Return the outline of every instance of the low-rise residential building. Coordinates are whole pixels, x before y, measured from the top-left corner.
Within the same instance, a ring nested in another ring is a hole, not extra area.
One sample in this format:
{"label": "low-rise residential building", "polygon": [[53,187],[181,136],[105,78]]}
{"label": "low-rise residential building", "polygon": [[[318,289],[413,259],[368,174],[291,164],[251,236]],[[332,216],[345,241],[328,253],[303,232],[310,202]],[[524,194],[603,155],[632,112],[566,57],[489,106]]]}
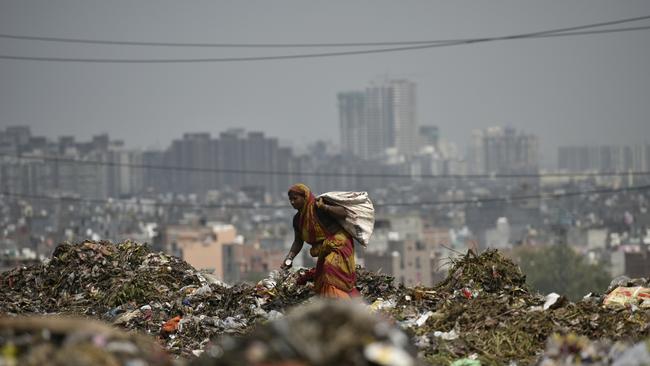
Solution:
{"label": "low-rise residential building", "polygon": [[243,240],[237,234],[237,230],[232,224],[208,223],[204,225],[170,225],[165,228],[164,239],[164,246],[167,252],[176,254],[181,258],[197,269],[212,273],[220,279],[224,279],[224,272],[222,256],[224,244],[232,243]]}

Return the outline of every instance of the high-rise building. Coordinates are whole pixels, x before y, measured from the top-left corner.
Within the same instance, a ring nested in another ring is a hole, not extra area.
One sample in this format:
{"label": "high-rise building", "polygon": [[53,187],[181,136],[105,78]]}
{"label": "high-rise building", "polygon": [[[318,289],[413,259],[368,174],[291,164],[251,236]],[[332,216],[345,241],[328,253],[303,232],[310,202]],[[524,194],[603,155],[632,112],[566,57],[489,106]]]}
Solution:
{"label": "high-rise building", "polygon": [[209,191],[227,188],[238,189],[244,187],[248,190],[257,191],[261,190],[273,193],[284,192],[294,178],[287,174],[252,173],[270,171],[291,172],[294,168],[292,149],[280,147],[277,139],[265,136],[264,133],[255,131],[247,132],[243,129],[230,129],[220,133],[218,138],[213,138],[207,133],[185,133],[181,139],[174,140],[169,148],[161,152],[145,152],[141,158],[153,165],[190,168],[190,170],[171,170],[162,174],[154,169],[145,169],[143,178],[146,188],[152,191],[203,194]]}
{"label": "high-rise building", "polygon": [[368,140],[367,135],[368,130],[366,125],[365,110],[366,106],[365,99],[365,94],[362,92],[347,92],[338,94],[338,101],[340,125],[340,133],[341,151],[344,156],[357,156],[364,157],[368,156],[367,145]]}
{"label": "high-rise building", "polygon": [[405,80],[394,80],[389,83],[390,93],[390,102],[392,113],[392,124],[394,137],[394,145],[397,149],[398,153],[408,156],[415,154],[418,149],[418,145],[419,128],[416,116],[416,87],[415,83]]}
{"label": "high-rise building", "polygon": [[469,169],[470,173],[475,174],[485,174],[484,138],[484,131],[477,129],[472,130],[471,136],[471,140],[468,153],[468,161]]}
{"label": "high-rise building", "polygon": [[195,171],[172,171],[170,188],[175,192],[204,192],[208,187],[208,181],[205,174],[199,170],[210,168],[209,164],[213,158],[210,154],[210,133],[185,133],[182,139],[175,139],[167,152],[167,163],[173,167],[182,167],[196,169]]}
{"label": "high-rise building", "polygon": [[438,126],[432,125],[423,125],[419,127],[419,133],[420,143],[419,141],[420,146],[429,146],[438,147],[439,139],[439,130]]}
{"label": "high-rise building", "polygon": [[558,148],[558,168],[562,170],[573,171],[615,171],[622,172],[630,170],[645,170],[650,169],[650,144],[645,145],[625,146],[563,146]]}
{"label": "high-rise building", "polygon": [[398,154],[409,156],[416,153],[419,145],[419,131],[416,113],[416,84],[407,80],[389,80],[371,84],[362,92],[358,91],[338,93],[341,143],[344,155],[351,155],[366,159],[378,157],[385,153],[388,148],[395,148]]}
{"label": "high-rise building", "polygon": [[392,106],[390,102],[390,90],[386,84],[379,84],[368,87],[365,92],[366,106],[366,125],[367,131],[365,135],[367,139],[367,156],[360,156],[365,159],[376,157],[384,153],[386,149],[394,146],[394,126],[391,121],[392,113]]}
{"label": "high-rise building", "polygon": [[474,173],[495,173],[499,174],[520,173],[537,173],[539,166],[539,141],[537,136],[519,133],[513,128],[492,127],[482,131],[472,131],[472,145],[470,149],[470,164]]}
{"label": "high-rise building", "polygon": [[[650,170],[650,143],[627,146],[563,146],[558,148],[558,168],[563,171],[576,172],[615,172],[646,171]],[[627,176],[628,184],[647,183],[649,180],[648,176],[638,175],[631,175]]]}

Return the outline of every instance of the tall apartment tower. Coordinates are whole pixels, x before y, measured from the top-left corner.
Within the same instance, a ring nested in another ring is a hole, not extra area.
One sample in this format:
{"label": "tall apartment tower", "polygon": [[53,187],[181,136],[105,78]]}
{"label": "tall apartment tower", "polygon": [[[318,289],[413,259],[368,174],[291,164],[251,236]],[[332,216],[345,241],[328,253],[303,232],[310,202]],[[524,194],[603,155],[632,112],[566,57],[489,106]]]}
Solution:
{"label": "tall apartment tower", "polygon": [[405,80],[390,80],[371,84],[363,91],[344,92],[338,94],[341,142],[343,153],[367,159],[380,156],[389,148],[395,148],[400,155],[411,155],[417,152],[419,133],[416,112],[416,88],[415,83]]}
{"label": "tall apartment tower", "polygon": [[472,140],[469,155],[470,163],[473,173],[496,173],[500,174],[517,173],[537,173],[539,165],[539,142],[537,136],[518,133],[514,128],[491,127],[485,130],[476,130],[472,131]]}
{"label": "tall apartment tower", "polygon": [[340,134],[341,150],[343,155],[364,157],[368,157],[368,149],[367,142],[368,142],[365,110],[366,106],[364,92],[346,92],[338,94],[339,117],[340,123]]}
{"label": "tall apartment tower", "polygon": [[412,155],[416,153],[418,149],[419,128],[416,116],[416,87],[415,83],[405,80],[394,80],[389,83],[390,93],[390,103],[392,111],[392,118],[394,145],[399,153],[405,155]]}
{"label": "tall apartment tower", "polygon": [[387,84],[383,83],[382,84],[372,85],[366,89],[365,93],[366,105],[366,117],[368,156],[361,156],[364,158],[373,158],[381,155],[386,149],[394,146],[393,106],[391,102],[391,90]]}

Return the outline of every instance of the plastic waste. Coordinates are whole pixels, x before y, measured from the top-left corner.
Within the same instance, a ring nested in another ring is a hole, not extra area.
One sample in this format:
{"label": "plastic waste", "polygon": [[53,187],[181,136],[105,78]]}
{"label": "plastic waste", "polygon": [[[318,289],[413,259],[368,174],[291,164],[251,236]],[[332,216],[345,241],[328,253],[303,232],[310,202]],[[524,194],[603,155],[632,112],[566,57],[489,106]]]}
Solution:
{"label": "plastic waste", "polygon": [[608,294],[605,298],[603,302],[604,305],[609,307],[632,306],[638,306],[644,308],[650,308],[650,288],[638,286],[640,287],[618,287]]}

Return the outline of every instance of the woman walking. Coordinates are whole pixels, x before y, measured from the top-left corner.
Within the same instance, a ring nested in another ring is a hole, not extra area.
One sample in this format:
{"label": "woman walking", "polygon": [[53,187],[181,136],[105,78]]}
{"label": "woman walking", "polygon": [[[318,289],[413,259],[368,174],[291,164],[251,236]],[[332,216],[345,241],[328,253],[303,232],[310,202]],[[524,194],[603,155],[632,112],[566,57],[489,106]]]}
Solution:
{"label": "woman walking", "polygon": [[282,267],[285,269],[290,267],[293,259],[301,250],[305,241],[311,245],[310,255],[317,258],[316,268],[310,269],[301,281],[314,280],[314,291],[321,296],[329,298],[349,298],[359,296],[359,291],[355,288],[356,282],[354,247],[352,236],[337,222],[346,218],[346,208],[340,206],[329,204],[320,199],[317,200],[309,188],[303,184],[294,184],[288,191],[289,200],[293,208],[298,211],[293,219],[294,241]]}

